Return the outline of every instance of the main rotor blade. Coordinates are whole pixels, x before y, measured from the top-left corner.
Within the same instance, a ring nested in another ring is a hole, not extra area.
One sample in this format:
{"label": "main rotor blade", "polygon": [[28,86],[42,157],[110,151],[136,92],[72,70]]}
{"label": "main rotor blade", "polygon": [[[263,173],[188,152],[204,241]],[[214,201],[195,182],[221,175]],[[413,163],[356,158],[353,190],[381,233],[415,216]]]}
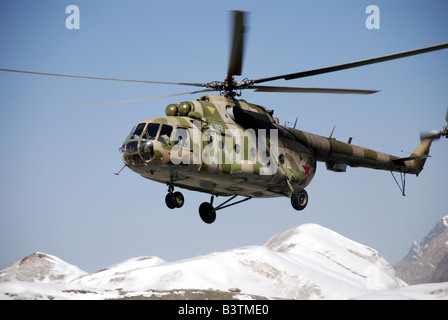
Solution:
{"label": "main rotor blade", "polygon": [[345,94],[372,94],[378,92],[377,90],[371,90],[349,89],[325,88],[320,88],[298,87],[287,87],[265,86],[251,86],[247,89],[256,89],[255,92],[276,92],[307,93],[322,93]]}
{"label": "main rotor blade", "polygon": [[445,119],[448,124],[448,107],[447,109],[446,115]]}
{"label": "main rotor blade", "polygon": [[109,105],[128,103],[145,101],[159,99],[177,96],[206,92],[215,91],[214,89],[205,89],[203,90],[173,94],[155,97],[145,98],[141,99],[137,99],[122,101],[109,102],[94,104],[77,105],[73,105],[65,106],[67,108],[88,107],[104,106]]}
{"label": "main rotor blade", "polygon": [[253,80],[253,83],[261,83],[281,79],[289,80],[317,75],[337,71],[368,65],[411,56],[429,52],[448,48],[448,43],[446,43],[437,45],[413,50],[379,57],[347,63],[344,64],[317,69],[282,75],[272,77]]}
{"label": "main rotor blade", "polygon": [[245,29],[244,22],[246,13],[242,11],[233,11],[234,24],[233,31],[232,45],[231,49],[229,65],[227,76],[228,80],[232,79],[232,76],[237,75],[241,75],[242,71],[242,64],[244,44],[244,35]]}
{"label": "main rotor blade", "polygon": [[134,82],[142,83],[157,84],[179,85],[190,86],[206,87],[206,84],[196,83],[186,83],[164,82],[155,81],[137,80],[125,79],[111,78],[95,77],[74,75],[60,74],[48,73],[20,70],[4,69],[0,69],[0,71],[9,72],[28,74],[38,75],[51,76],[59,77],[76,78],[84,79],[103,80],[111,81]]}

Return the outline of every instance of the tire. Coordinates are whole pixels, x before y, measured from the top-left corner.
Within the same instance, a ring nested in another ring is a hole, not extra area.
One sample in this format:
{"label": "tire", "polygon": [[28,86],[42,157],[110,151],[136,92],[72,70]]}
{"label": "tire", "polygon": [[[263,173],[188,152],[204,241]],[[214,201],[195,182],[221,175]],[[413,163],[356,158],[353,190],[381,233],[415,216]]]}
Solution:
{"label": "tire", "polygon": [[199,209],[199,213],[201,218],[205,223],[210,224],[214,222],[216,218],[216,213],[214,208],[211,204],[207,202],[203,202],[200,206]]}
{"label": "tire", "polygon": [[173,194],[175,207],[180,208],[184,205],[184,197],[182,193],[180,192],[176,192]]}
{"label": "tire", "polygon": [[308,202],[308,196],[307,192],[304,189],[298,188],[296,189],[295,189],[291,196],[291,204],[294,209],[300,211],[304,209],[307,206]]}
{"label": "tire", "polygon": [[172,209],[176,208],[176,201],[175,197],[173,193],[168,193],[165,198],[165,202],[166,206],[170,209]]}

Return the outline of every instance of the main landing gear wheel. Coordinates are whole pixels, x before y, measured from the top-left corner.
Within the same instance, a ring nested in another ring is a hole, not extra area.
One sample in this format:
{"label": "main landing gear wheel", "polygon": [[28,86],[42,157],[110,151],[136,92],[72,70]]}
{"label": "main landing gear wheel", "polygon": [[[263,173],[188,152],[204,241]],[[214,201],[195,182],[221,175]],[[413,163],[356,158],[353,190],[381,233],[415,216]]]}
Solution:
{"label": "main landing gear wheel", "polygon": [[291,196],[291,204],[295,210],[301,211],[302,210],[305,208],[308,202],[308,196],[307,192],[304,189],[298,188],[294,190]]}
{"label": "main landing gear wheel", "polygon": [[166,195],[165,200],[165,202],[168,208],[172,209],[176,208],[180,208],[183,206],[184,202],[184,197],[182,193],[180,192],[170,192]]}
{"label": "main landing gear wheel", "polygon": [[243,199],[238,201],[232,202],[230,202],[238,196],[239,195],[234,195],[230,197],[230,198],[219,205],[215,207],[213,205],[214,195],[212,195],[211,198],[210,202],[204,202],[200,205],[199,209],[199,213],[201,218],[205,223],[210,224],[214,222],[216,218],[216,211],[250,200],[251,198],[252,197],[247,197]]}
{"label": "main landing gear wheel", "polygon": [[205,223],[210,224],[214,222],[216,218],[216,213],[215,209],[211,204],[207,202],[203,202],[200,206],[199,209],[199,213],[201,218]]}

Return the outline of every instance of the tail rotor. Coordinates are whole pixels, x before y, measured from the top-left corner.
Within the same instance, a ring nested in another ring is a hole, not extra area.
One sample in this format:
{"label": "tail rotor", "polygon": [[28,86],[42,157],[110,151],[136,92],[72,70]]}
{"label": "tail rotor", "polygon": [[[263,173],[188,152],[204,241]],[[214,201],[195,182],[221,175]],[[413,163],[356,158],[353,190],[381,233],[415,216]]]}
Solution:
{"label": "tail rotor", "polygon": [[437,140],[441,138],[442,137],[448,138],[448,109],[447,107],[447,112],[445,117],[446,123],[445,127],[441,130],[440,131],[436,130],[428,131],[424,131],[420,132],[420,140],[423,141],[424,139]]}

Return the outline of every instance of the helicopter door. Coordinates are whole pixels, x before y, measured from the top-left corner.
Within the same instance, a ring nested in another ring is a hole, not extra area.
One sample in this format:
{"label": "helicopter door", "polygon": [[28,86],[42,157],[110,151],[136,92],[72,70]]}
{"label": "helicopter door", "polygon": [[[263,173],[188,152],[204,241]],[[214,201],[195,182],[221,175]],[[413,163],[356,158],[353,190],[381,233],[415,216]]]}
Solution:
{"label": "helicopter door", "polygon": [[215,130],[211,127],[203,132],[202,143],[202,151],[201,166],[201,170],[209,172],[217,172],[220,168],[220,161],[222,158],[219,153],[219,141],[221,141],[219,132]]}
{"label": "helicopter door", "polygon": [[192,163],[192,154],[190,146],[191,145],[190,140],[190,135],[188,129],[183,127],[177,127],[174,138],[174,145],[172,149],[171,156],[171,161],[175,164],[184,164],[188,165]]}

